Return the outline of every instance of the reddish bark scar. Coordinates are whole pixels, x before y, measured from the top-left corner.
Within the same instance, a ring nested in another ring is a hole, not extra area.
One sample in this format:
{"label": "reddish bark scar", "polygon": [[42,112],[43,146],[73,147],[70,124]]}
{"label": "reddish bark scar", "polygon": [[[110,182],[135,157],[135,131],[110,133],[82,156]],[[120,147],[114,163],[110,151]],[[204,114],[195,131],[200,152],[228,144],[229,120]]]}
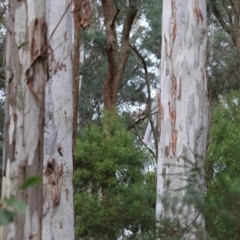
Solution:
{"label": "reddish bark scar", "polygon": [[174,20],[173,31],[173,41],[174,43],[177,33],[177,27],[176,20],[176,16],[174,16]]}
{"label": "reddish bark scar", "polygon": [[59,166],[54,158],[52,158],[52,160],[48,162],[44,172],[45,177],[46,176],[50,190],[51,194],[51,198],[52,206],[55,207],[59,205],[61,193],[62,184],[62,180],[63,168],[62,164]]}
{"label": "reddish bark scar", "polygon": [[175,128],[176,118],[176,111],[173,107],[169,101],[168,103],[169,113],[171,125],[173,130],[174,126]]}
{"label": "reddish bark scar", "polygon": [[172,132],[172,137],[171,135],[172,139],[172,143],[171,148],[172,146],[172,152],[175,157],[176,149],[177,139],[178,135],[178,131],[175,129],[173,129]]}
{"label": "reddish bark scar", "polygon": [[198,22],[200,19],[203,23],[203,16],[202,12],[198,6],[197,5],[195,1],[195,5],[193,9],[193,10],[196,16]]}
{"label": "reddish bark scar", "polygon": [[63,156],[62,149],[60,145],[57,149],[58,152],[60,156]]}

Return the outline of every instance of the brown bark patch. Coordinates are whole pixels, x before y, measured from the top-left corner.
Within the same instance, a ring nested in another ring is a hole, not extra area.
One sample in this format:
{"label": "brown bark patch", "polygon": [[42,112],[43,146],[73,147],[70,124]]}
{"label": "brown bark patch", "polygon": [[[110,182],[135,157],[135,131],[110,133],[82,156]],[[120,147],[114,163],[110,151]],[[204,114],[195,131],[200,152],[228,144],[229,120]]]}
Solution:
{"label": "brown bark patch", "polygon": [[59,205],[60,201],[60,197],[62,185],[63,165],[62,167],[62,163],[59,167],[54,158],[52,158],[52,160],[48,162],[44,172],[44,176],[45,176],[47,180],[47,184],[45,184],[44,188],[48,187],[48,185],[50,189],[51,199],[52,206],[55,207]]}
{"label": "brown bark patch", "polygon": [[82,0],[74,0],[73,4],[74,4],[73,16],[74,22],[74,28],[77,30],[81,28],[85,29],[86,28],[90,25],[90,16],[92,11],[88,0],[85,0],[82,4]]}
{"label": "brown bark patch", "polygon": [[177,94],[177,80],[174,74],[173,74],[171,78],[172,85],[171,86],[171,92],[175,98]]}
{"label": "brown bark patch", "polygon": [[39,89],[35,89],[34,86],[35,71],[37,71],[36,69],[36,65],[35,65],[37,61],[41,61],[45,59],[44,53],[46,50],[46,34],[47,28],[46,23],[44,18],[36,18],[35,20],[30,23],[29,32],[30,52],[31,61],[30,65],[26,71],[25,74],[27,82],[27,84],[37,103],[40,107],[42,105],[42,101],[39,97]]}
{"label": "brown bark patch", "polygon": [[172,142],[171,143],[172,153],[174,157],[176,152],[177,139],[178,135],[178,131],[175,129],[172,130],[171,138]]}
{"label": "brown bark patch", "polygon": [[169,147],[167,146],[165,146],[164,151],[165,156],[168,157],[169,155]]}
{"label": "brown bark patch", "polygon": [[57,149],[58,152],[60,156],[63,156],[62,149],[60,145]]}
{"label": "brown bark patch", "polygon": [[203,16],[202,12],[199,7],[198,8],[196,1],[194,5],[193,11],[196,17],[198,22],[201,20],[203,23]]}
{"label": "brown bark patch", "polygon": [[33,63],[42,53],[45,47],[46,41],[45,37],[44,37],[46,34],[46,26],[45,19],[41,18],[36,18],[35,20],[30,23],[30,41],[29,39],[30,45],[31,63]]}
{"label": "brown bark patch", "polygon": [[177,33],[177,25],[176,20],[176,16],[174,13],[174,19],[173,32],[172,31],[173,37],[173,41],[174,43]]}
{"label": "brown bark patch", "polygon": [[174,126],[175,128],[176,120],[176,110],[175,109],[169,101],[168,103],[169,113],[171,125],[173,130]]}

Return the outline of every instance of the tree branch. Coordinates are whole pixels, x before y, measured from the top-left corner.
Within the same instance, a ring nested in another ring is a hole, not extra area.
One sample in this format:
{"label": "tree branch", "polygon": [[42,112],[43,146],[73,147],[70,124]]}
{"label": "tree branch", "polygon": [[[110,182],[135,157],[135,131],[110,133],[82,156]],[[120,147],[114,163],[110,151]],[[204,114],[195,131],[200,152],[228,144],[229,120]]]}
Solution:
{"label": "tree branch", "polygon": [[219,4],[215,1],[217,0],[213,0],[211,4],[211,7],[214,15],[223,29],[227,32],[233,41],[235,43],[233,35],[231,29],[226,23],[223,17],[223,14],[222,14],[220,9],[218,7]]}

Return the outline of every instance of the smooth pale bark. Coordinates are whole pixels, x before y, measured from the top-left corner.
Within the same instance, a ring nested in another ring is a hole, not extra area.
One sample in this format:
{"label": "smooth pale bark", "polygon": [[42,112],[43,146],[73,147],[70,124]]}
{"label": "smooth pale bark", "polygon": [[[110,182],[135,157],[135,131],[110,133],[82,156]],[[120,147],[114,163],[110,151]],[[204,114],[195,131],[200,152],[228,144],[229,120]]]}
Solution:
{"label": "smooth pale bark", "polygon": [[18,240],[29,239],[40,240],[42,227],[42,184],[29,188],[24,191],[18,190],[19,186],[32,175],[42,177],[43,157],[44,110],[45,68],[44,54],[42,54],[46,47],[45,0],[40,0],[16,1],[10,0],[8,6],[6,52],[6,81],[5,114],[4,149],[3,164],[2,193],[3,198],[15,197],[24,201],[27,207],[25,214],[16,216],[13,223],[5,226],[1,229],[0,239],[8,240]]}
{"label": "smooth pale bark", "polygon": [[[161,122],[159,133],[160,131],[158,166],[157,191],[160,196],[176,196],[180,198],[186,194],[186,189],[181,189],[187,186],[190,177],[189,172],[191,168],[198,166],[200,169],[196,174],[194,181],[194,189],[201,192],[204,188],[203,163],[206,153],[206,149],[208,125],[208,113],[207,82],[205,70],[207,35],[207,23],[206,6],[204,0],[190,0],[186,1],[178,0],[163,1],[162,28],[161,81],[161,91],[159,94],[159,106]],[[204,222],[197,209],[193,206],[186,206],[177,216],[166,209],[162,201],[158,197],[156,208],[157,219],[161,215],[176,218],[181,221],[181,227],[186,228],[185,231],[189,231],[182,239],[197,239],[197,228],[204,228]],[[194,228],[192,223],[198,223],[197,227]],[[193,162],[190,165],[188,161]],[[175,206],[181,205],[181,202]]]}
{"label": "smooth pale bark", "polygon": [[71,0],[47,0],[47,12],[48,34],[48,39],[51,38],[49,42],[49,78],[46,85],[45,139],[45,148],[44,167],[43,172],[44,176],[43,181],[43,230],[42,239],[61,240],[66,239],[70,240],[74,239],[74,225],[73,202],[73,187],[72,182],[73,170],[72,147],[73,118],[72,65],[72,47],[73,25]]}

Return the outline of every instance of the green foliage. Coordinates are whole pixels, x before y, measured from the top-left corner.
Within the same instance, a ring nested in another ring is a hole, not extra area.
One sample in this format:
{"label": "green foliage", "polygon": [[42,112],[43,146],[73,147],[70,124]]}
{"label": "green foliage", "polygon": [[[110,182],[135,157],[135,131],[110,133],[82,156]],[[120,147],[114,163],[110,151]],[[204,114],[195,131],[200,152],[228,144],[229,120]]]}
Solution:
{"label": "green foliage", "polygon": [[239,58],[239,54],[236,48],[229,37],[223,32],[221,28],[219,29],[216,27],[209,37],[208,52],[208,66],[210,70],[208,78],[208,87],[210,95],[212,100],[216,100],[220,95],[225,94],[231,90],[235,90],[239,89],[239,77],[240,71],[239,67],[240,65]]}
{"label": "green foliage", "polygon": [[234,7],[235,3],[233,5],[233,2],[228,0],[207,0],[208,20],[209,29],[208,34],[208,55],[207,59],[208,63],[208,84],[209,94],[212,100],[216,100],[219,95],[225,94],[230,91],[239,89],[239,65],[240,67],[239,55],[240,53],[237,47],[237,43],[234,39],[234,35],[232,32],[235,27],[236,15],[237,11]]}
{"label": "green foliage", "polygon": [[232,92],[221,99],[221,100],[214,109],[212,115],[212,125],[210,131],[211,144],[208,153],[206,169],[207,175],[207,181],[206,214],[206,220],[207,230],[212,240],[236,239],[240,239],[240,222],[239,218],[240,204],[240,166],[239,162],[240,150],[239,146],[240,142],[240,130],[239,126],[240,120],[240,108],[239,101],[240,97],[238,92]]}
{"label": "green foliage", "polygon": [[[92,1],[90,6],[94,9],[90,28],[87,29],[81,33],[82,41],[84,48],[84,61],[81,67],[82,82],[81,91],[79,102],[80,124],[80,129],[88,122],[94,119],[98,121],[100,119],[103,106],[104,98],[103,94],[104,90],[104,85],[107,74],[107,69],[106,36],[103,21],[101,3],[96,1]],[[152,90],[156,85],[157,79],[156,74],[159,62],[155,60],[160,58],[161,34],[161,2],[157,0],[152,0],[148,1],[136,1],[139,7],[139,11],[130,34],[130,44],[137,48],[145,60],[149,71],[149,79]],[[117,107],[131,114],[132,107],[141,108],[143,104],[147,104],[146,97],[146,82],[145,75],[143,70],[142,63],[133,51],[130,51],[129,56],[120,86],[118,97]],[[118,39],[121,40],[121,25],[126,17],[127,5],[127,1],[115,1],[116,4],[120,11],[116,19],[117,31]],[[120,40],[118,43],[120,52]],[[146,20],[146,24],[141,23]]]}
{"label": "green foliage", "polygon": [[7,207],[11,207],[15,209],[18,214],[22,214],[25,213],[26,207],[25,203],[22,201],[18,199],[14,198],[6,198],[8,199],[3,199],[2,201],[3,205],[5,205]]}
{"label": "green foliage", "polygon": [[41,178],[37,176],[32,176],[30,177],[21,185],[19,189],[22,190],[24,190],[32,186],[40,184],[41,180]]}
{"label": "green foliage", "polygon": [[162,22],[161,18],[162,8],[162,1],[154,0],[150,0],[146,1],[143,1],[142,11],[144,14],[149,26],[146,28],[141,30],[144,31],[143,40],[142,46],[146,49],[152,54],[154,54],[156,58],[160,58],[161,52],[161,38],[162,40],[161,31],[161,26]]}
{"label": "green foliage", "polygon": [[107,58],[105,49],[106,41],[106,37],[104,33],[104,30],[100,30],[99,25],[94,29],[86,30],[82,35],[82,40],[84,44],[84,50],[86,57],[85,57],[83,65],[81,65],[81,75],[83,76],[83,80],[81,88],[81,92],[79,101],[80,125],[81,128],[89,121],[95,116],[95,118],[99,119],[101,114],[101,106],[103,103],[103,95],[104,83],[107,71]]}
{"label": "green foliage", "polygon": [[239,126],[240,118],[240,107],[238,103],[239,99],[239,96],[237,92],[232,92],[222,99],[218,104],[213,111],[212,116],[212,125],[210,131],[211,143],[208,155],[208,168],[209,174],[211,178],[217,177],[223,173],[231,174],[229,177],[233,178],[239,176],[240,171],[239,156],[240,151],[238,147],[240,143],[240,130]]}
{"label": "green foliage", "polygon": [[0,226],[3,225],[7,224],[11,222],[13,222],[15,214],[13,213],[15,212],[9,211],[10,210],[0,208]]}
{"label": "green foliage", "polygon": [[16,198],[8,198],[4,199],[1,199],[0,202],[1,207],[0,208],[0,225],[3,225],[13,222],[15,214],[22,214],[25,212],[26,208],[26,206],[24,202]]}
{"label": "green foliage", "polygon": [[143,169],[145,164],[150,164],[149,156],[137,144],[132,134],[126,130],[118,116],[105,113],[105,117],[101,119],[101,124],[97,125],[91,124],[84,129],[78,141],[75,155],[77,168],[74,175],[75,193],[74,201],[75,207],[75,229],[77,238],[86,239],[118,239],[119,236],[124,236],[124,232],[128,230],[129,234],[122,239],[139,239],[144,236],[147,240],[155,231],[155,173],[143,174]]}

